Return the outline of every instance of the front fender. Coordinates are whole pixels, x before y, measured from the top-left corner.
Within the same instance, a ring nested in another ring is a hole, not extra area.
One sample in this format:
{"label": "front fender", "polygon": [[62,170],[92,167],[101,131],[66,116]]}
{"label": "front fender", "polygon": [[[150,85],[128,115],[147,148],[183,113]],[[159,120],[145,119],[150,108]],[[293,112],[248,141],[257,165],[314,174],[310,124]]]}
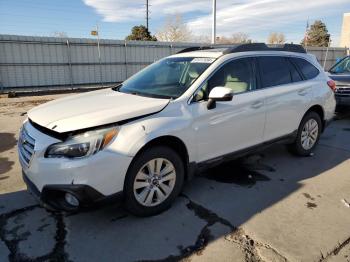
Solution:
{"label": "front fender", "polygon": [[120,133],[117,138],[118,142],[118,148],[129,156],[133,157],[149,142],[157,138],[165,136],[173,136],[181,140],[185,144],[191,161],[195,153],[194,138],[194,133],[191,126],[192,120],[190,113],[186,110],[186,106],[180,106],[180,111],[178,105],[173,107],[169,105],[167,109],[159,113],[137,121],[137,122],[127,124],[121,128]]}
{"label": "front fender", "polygon": [[151,120],[145,121],[141,124],[143,130],[142,134],[138,135],[136,140],[130,145],[128,152],[128,156],[134,156],[146,145],[153,140],[162,137],[167,136],[171,136],[175,137],[179,139],[184,143],[186,147],[191,161],[193,155],[192,148],[195,148],[193,144],[193,133],[187,121],[181,121],[180,119],[175,121],[172,119],[162,119],[161,124],[158,119],[154,121]]}

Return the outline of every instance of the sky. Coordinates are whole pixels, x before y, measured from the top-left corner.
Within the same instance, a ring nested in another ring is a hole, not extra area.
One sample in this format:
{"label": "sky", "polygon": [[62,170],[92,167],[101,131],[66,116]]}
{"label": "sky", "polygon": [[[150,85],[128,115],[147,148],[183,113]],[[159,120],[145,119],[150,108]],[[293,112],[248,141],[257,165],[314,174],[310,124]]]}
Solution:
{"label": "sky", "polygon": [[[70,37],[79,37],[90,38],[90,32],[98,24],[101,38],[112,39],[124,39],[130,32],[131,28],[135,25],[145,24],[145,6],[146,0],[17,0],[0,0],[0,34],[30,35],[41,36],[53,36],[55,32],[64,32]],[[217,0],[217,36],[224,36],[228,37],[232,34],[239,32],[247,33],[253,41],[265,42],[270,32],[280,32],[285,34],[287,42],[299,43],[304,36],[307,20],[311,24],[316,20],[322,20],[326,24],[332,39],[332,46],[339,44],[343,12],[350,12],[350,0]],[[198,36],[205,36],[210,37],[211,29],[211,20],[212,0],[149,0],[150,6],[150,30],[153,35],[161,29],[166,18],[174,14],[180,14],[192,33]]]}

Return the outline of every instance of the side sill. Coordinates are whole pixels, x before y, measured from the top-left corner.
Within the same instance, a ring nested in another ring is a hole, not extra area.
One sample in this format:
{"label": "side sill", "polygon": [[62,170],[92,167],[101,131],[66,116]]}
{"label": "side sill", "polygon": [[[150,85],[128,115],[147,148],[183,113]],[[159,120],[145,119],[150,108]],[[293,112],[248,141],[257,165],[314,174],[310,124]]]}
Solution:
{"label": "side sill", "polygon": [[214,167],[223,163],[234,160],[235,159],[240,158],[257,151],[265,149],[275,144],[289,144],[294,142],[296,138],[297,134],[297,130],[295,130],[295,131],[288,135],[277,138],[260,144],[233,152],[222,156],[211,159],[198,163],[193,162],[189,164],[195,167],[193,167],[192,168],[195,170],[193,174],[195,174],[209,168]]}

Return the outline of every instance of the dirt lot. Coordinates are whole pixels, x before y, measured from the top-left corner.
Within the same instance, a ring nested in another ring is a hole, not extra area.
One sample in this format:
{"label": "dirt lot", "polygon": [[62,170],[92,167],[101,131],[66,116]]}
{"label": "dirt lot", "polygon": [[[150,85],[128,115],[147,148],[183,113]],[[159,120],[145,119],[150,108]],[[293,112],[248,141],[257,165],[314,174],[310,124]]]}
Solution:
{"label": "dirt lot", "polygon": [[156,261],[160,260],[211,261],[350,261],[350,114],[344,113],[340,114],[323,135],[319,145],[313,156],[305,158],[291,156],[281,144],[245,159],[229,163],[207,171],[190,182],[170,210],[160,215],[149,218],[137,218],[127,213],[117,204],[91,211],[72,215],[49,213],[40,207],[26,190],[21,178],[21,171],[17,159],[16,144],[19,128],[27,110],[40,103],[59,97],[60,96],[43,96],[45,97],[0,98],[0,261]]}

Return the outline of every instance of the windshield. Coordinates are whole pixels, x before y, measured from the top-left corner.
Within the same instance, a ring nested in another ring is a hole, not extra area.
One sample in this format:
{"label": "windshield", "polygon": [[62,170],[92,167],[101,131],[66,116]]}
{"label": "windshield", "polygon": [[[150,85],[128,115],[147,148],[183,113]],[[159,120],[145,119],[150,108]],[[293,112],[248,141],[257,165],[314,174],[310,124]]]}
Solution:
{"label": "windshield", "polygon": [[124,82],[118,89],[118,91],[137,95],[161,98],[177,98],[183,94],[191,85],[209,66],[214,60],[213,58],[178,57],[172,58],[165,58],[145,68]]}
{"label": "windshield", "polygon": [[339,74],[350,73],[350,57],[346,57],[332,67],[330,70],[331,73]]}

